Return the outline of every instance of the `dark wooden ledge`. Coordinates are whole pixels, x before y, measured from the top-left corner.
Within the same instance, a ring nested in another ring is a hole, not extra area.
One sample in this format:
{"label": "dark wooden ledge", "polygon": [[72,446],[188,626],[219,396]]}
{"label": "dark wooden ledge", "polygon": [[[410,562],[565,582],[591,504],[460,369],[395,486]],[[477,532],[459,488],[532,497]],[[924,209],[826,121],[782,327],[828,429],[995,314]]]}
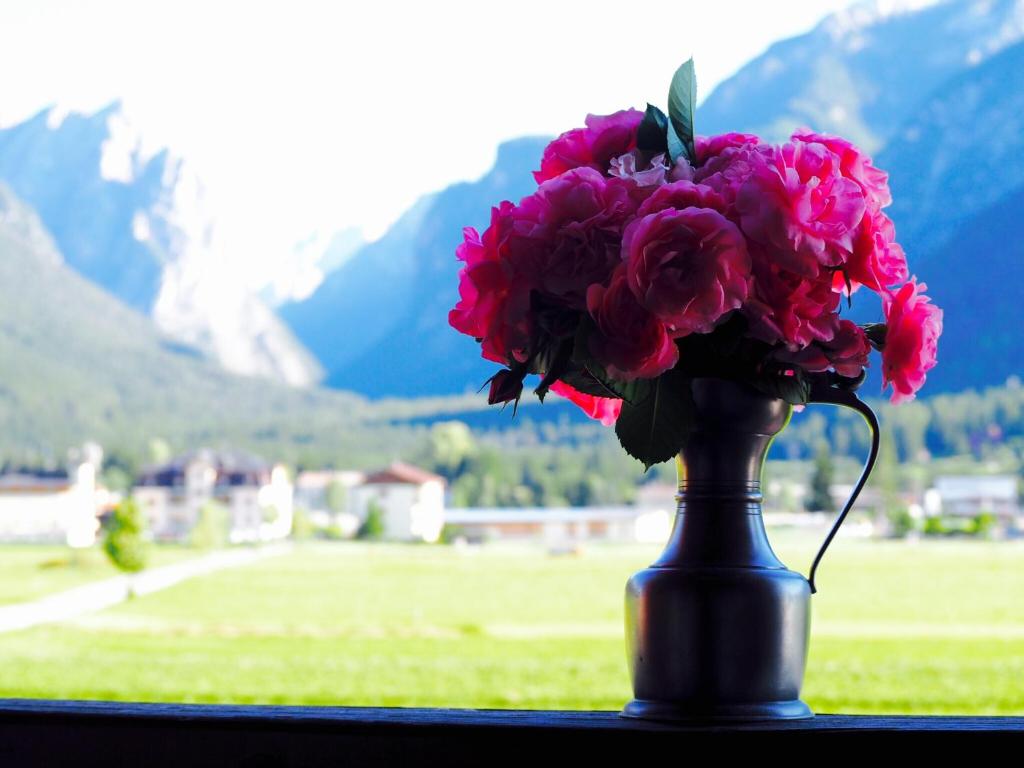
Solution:
{"label": "dark wooden ledge", "polygon": [[556,763],[598,765],[626,755],[646,762],[658,755],[686,755],[691,748],[713,742],[716,747],[784,740],[867,743],[879,739],[909,741],[936,748],[952,739],[972,741],[1012,737],[1024,744],[1024,717],[952,717],[820,715],[808,721],[717,726],[679,726],[624,720],[613,712],[589,712],[148,704],[102,702],[0,699],[0,766],[28,765],[183,766],[217,765],[276,766],[348,765],[489,765],[525,761],[531,766]]}

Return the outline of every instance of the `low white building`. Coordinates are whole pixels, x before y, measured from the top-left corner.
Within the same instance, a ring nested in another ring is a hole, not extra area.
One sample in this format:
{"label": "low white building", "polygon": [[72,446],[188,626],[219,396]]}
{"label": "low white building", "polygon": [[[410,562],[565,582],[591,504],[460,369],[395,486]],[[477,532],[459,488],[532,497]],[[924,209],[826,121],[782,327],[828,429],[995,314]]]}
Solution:
{"label": "low white building", "polygon": [[368,474],[362,483],[351,488],[351,511],[363,522],[375,504],[383,517],[384,538],[402,541],[438,541],[445,521],[445,482],[444,478],[416,467],[401,463],[393,463],[388,468]]}
{"label": "low white building", "polygon": [[657,507],[624,506],[582,507],[478,508],[455,508],[447,510],[445,517],[447,524],[457,527],[470,542],[496,541],[527,541],[541,543],[552,549],[571,548],[589,541],[598,541],[624,543],[662,543],[668,540],[675,510]]}
{"label": "low white building", "polygon": [[13,542],[43,542],[67,544],[74,547],[86,547],[94,544],[99,528],[98,514],[101,510],[104,492],[98,488],[97,478],[102,462],[102,450],[96,444],[88,444],[81,449],[70,452],[65,468],[50,470],[19,468],[7,468],[0,475],[0,541]]}
{"label": "low white building", "polygon": [[211,451],[205,449],[181,455],[166,464],[147,468],[140,476],[133,490],[133,495],[146,516],[149,532],[158,540],[184,541],[188,539],[206,504],[219,503],[226,509],[228,540],[233,543],[265,541],[285,538],[291,531],[293,512],[293,488],[284,465],[267,463],[258,458],[239,453]]}
{"label": "low white building", "polygon": [[1010,521],[1020,514],[1018,479],[1012,475],[963,475],[959,476],[940,476],[936,478],[933,491],[927,492],[925,507],[929,514],[953,517],[976,517],[982,514],[990,514],[1001,520]]}

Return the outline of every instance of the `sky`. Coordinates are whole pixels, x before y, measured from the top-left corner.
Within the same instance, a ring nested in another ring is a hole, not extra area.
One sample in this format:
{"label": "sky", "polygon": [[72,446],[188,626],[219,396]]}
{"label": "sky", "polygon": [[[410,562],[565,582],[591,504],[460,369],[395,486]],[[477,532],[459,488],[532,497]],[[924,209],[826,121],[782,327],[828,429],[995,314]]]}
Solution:
{"label": "sky", "polygon": [[287,262],[282,257],[304,238],[355,226],[373,240],[421,195],[482,174],[490,167],[500,141],[528,134],[556,134],[580,125],[588,112],[602,114],[649,102],[663,106],[674,69],[692,54],[702,96],[777,39],[805,32],[827,14],[850,5],[849,0],[619,2],[564,0],[501,2],[277,2],[113,0],[5,0],[0,7],[0,126],[20,121],[48,105],[88,112],[119,98],[147,145],[168,147],[187,160],[202,179],[224,242],[250,262],[252,279],[258,283]]}

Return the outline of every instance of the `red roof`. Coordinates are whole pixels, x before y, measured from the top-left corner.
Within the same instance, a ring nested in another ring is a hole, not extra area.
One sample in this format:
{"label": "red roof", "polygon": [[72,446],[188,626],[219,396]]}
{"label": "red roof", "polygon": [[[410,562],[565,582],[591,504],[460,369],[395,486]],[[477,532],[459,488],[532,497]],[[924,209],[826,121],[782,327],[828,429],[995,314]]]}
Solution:
{"label": "red roof", "polygon": [[365,480],[365,484],[406,484],[421,485],[428,482],[445,482],[442,477],[417,467],[410,465],[396,462],[391,464],[388,468],[368,474]]}

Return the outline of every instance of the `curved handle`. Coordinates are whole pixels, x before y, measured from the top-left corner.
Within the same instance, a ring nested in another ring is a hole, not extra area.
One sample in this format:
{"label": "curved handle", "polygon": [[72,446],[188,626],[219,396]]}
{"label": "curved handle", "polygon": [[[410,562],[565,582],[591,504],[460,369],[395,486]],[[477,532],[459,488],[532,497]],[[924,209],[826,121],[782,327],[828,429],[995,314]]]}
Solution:
{"label": "curved handle", "polygon": [[879,426],[877,417],[870,407],[858,398],[854,391],[831,386],[827,381],[819,381],[812,386],[808,402],[831,404],[851,409],[859,413],[865,420],[871,432],[871,445],[868,457],[861,475],[850,496],[817,554],[810,570],[809,581],[811,593],[816,593],[815,574],[821,560],[843,522],[855,503],[873,469],[878,455],[880,443]]}

